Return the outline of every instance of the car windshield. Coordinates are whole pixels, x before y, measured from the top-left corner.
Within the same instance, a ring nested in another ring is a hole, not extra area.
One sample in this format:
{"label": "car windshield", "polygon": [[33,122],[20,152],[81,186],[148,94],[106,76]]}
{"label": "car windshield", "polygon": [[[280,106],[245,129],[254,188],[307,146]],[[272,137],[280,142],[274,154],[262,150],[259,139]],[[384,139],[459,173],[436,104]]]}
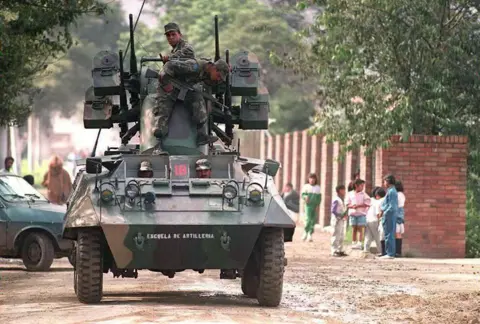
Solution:
{"label": "car windshield", "polygon": [[0,196],[7,200],[13,201],[24,200],[48,200],[27,182],[23,178],[15,176],[0,176]]}

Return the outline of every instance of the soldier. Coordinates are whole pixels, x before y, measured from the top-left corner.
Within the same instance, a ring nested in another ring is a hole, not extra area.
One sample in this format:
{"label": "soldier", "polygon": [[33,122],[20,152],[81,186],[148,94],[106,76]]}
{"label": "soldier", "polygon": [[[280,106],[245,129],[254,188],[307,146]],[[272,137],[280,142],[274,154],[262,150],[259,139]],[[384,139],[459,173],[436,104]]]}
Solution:
{"label": "soldier", "polygon": [[211,176],[211,163],[207,160],[209,159],[200,159],[196,161],[196,174],[197,178],[210,178]]}
{"label": "soldier", "polygon": [[151,161],[145,160],[141,162],[140,167],[138,173],[138,177],[143,178],[152,178],[153,176],[153,170]]}
{"label": "soldier", "polygon": [[175,23],[171,22],[164,26],[165,31],[165,35],[169,44],[172,46],[171,55],[165,56],[160,55],[164,63],[168,62],[170,59],[189,58],[193,59],[195,56],[193,47],[184,40],[180,31],[179,26]]}
{"label": "soldier", "polygon": [[[202,82],[208,85],[213,85],[225,81],[229,71],[229,66],[225,61],[219,60],[214,63],[210,61],[202,59],[189,59],[185,61],[170,61],[165,64],[163,70],[159,76],[159,81],[157,91],[157,103],[154,111],[155,119],[155,126],[154,135],[159,141],[168,134],[168,121],[180,90],[174,87],[168,80],[173,78],[194,87],[198,91],[202,91]],[[199,92],[188,93],[184,103],[189,103],[193,119],[197,126],[197,145],[203,145],[215,142],[218,138],[215,136],[211,136],[204,132],[203,126],[208,120],[207,111],[204,99]]]}

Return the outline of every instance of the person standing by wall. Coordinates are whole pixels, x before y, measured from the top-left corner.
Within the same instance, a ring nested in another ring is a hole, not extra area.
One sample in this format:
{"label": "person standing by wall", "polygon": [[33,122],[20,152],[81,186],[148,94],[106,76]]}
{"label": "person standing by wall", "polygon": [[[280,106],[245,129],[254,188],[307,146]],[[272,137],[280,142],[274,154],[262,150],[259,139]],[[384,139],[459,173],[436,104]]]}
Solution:
{"label": "person standing by wall", "polygon": [[343,250],[343,243],[345,235],[345,221],[347,213],[344,203],[345,193],[345,185],[338,185],[336,188],[337,197],[332,201],[331,212],[331,225],[333,229],[331,240],[331,256],[347,256]]}
{"label": "person standing by wall", "polygon": [[396,248],[396,257],[400,257],[402,253],[402,239],[404,232],[404,207],[406,199],[402,182],[397,179],[395,186],[398,193],[398,211],[396,223],[396,234],[395,238]]}
{"label": "person standing by wall", "polygon": [[365,235],[364,253],[369,253],[372,241],[375,241],[376,247],[379,253],[381,248],[380,235],[378,228],[379,228],[379,224],[378,215],[380,211],[380,206],[383,198],[385,197],[386,193],[384,189],[380,187],[376,187],[373,191],[372,194],[370,206],[367,212],[366,221],[367,221]]}
{"label": "person standing by wall", "polygon": [[398,194],[395,188],[396,178],[392,175],[388,175],[384,177],[383,185],[387,188],[387,192],[385,197],[382,203],[380,208],[381,210],[380,214],[382,218],[382,223],[384,231],[385,237],[385,245],[386,255],[379,257],[382,259],[391,259],[395,258],[395,243],[396,221],[398,210]]}
{"label": "person standing by wall", "polygon": [[354,183],[355,190],[348,192],[345,202],[348,209],[349,221],[352,227],[352,249],[362,249],[363,235],[364,229],[366,225],[366,217],[367,211],[370,205],[370,197],[363,191],[364,189],[365,181],[361,179],[357,179]]}
{"label": "person standing by wall", "polygon": [[56,204],[61,205],[65,204],[69,196],[72,189],[72,184],[71,179],[69,174],[63,167],[63,161],[55,154],[50,161],[49,166],[49,170],[45,174],[41,185],[48,189],[47,193],[47,197],[52,203]]}
{"label": "person standing by wall", "polygon": [[316,174],[312,173],[308,176],[308,181],[303,187],[301,196],[305,203],[305,232],[302,238],[303,241],[307,240],[311,242],[315,224],[316,218],[316,211],[321,201],[321,195],[320,188]]}

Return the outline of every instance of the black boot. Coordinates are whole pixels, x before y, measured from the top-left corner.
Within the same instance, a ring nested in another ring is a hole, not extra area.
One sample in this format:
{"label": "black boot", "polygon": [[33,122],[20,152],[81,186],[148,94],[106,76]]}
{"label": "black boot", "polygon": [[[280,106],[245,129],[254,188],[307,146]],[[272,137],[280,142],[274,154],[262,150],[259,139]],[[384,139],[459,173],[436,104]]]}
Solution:
{"label": "black boot", "polygon": [[395,240],[396,246],[396,257],[401,257],[402,253],[402,239],[397,239]]}
{"label": "black boot", "polygon": [[218,137],[216,136],[209,135],[203,132],[199,131],[197,134],[197,146],[204,145],[216,142],[218,139]]}
{"label": "black boot", "polygon": [[386,254],[385,240],[382,240],[381,243],[381,256],[387,255]]}

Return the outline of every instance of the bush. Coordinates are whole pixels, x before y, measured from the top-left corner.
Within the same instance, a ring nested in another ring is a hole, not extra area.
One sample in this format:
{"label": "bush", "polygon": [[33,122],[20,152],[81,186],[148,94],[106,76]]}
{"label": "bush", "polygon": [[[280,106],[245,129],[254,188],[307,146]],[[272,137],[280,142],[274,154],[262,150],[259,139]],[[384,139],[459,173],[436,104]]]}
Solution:
{"label": "bush", "polygon": [[479,202],[480,198],[476,193],[478,189],[473,186],[471,184],[467,190],[467,200],[466,223],[466,257],[471,258],[480,258],[480,213]]}

